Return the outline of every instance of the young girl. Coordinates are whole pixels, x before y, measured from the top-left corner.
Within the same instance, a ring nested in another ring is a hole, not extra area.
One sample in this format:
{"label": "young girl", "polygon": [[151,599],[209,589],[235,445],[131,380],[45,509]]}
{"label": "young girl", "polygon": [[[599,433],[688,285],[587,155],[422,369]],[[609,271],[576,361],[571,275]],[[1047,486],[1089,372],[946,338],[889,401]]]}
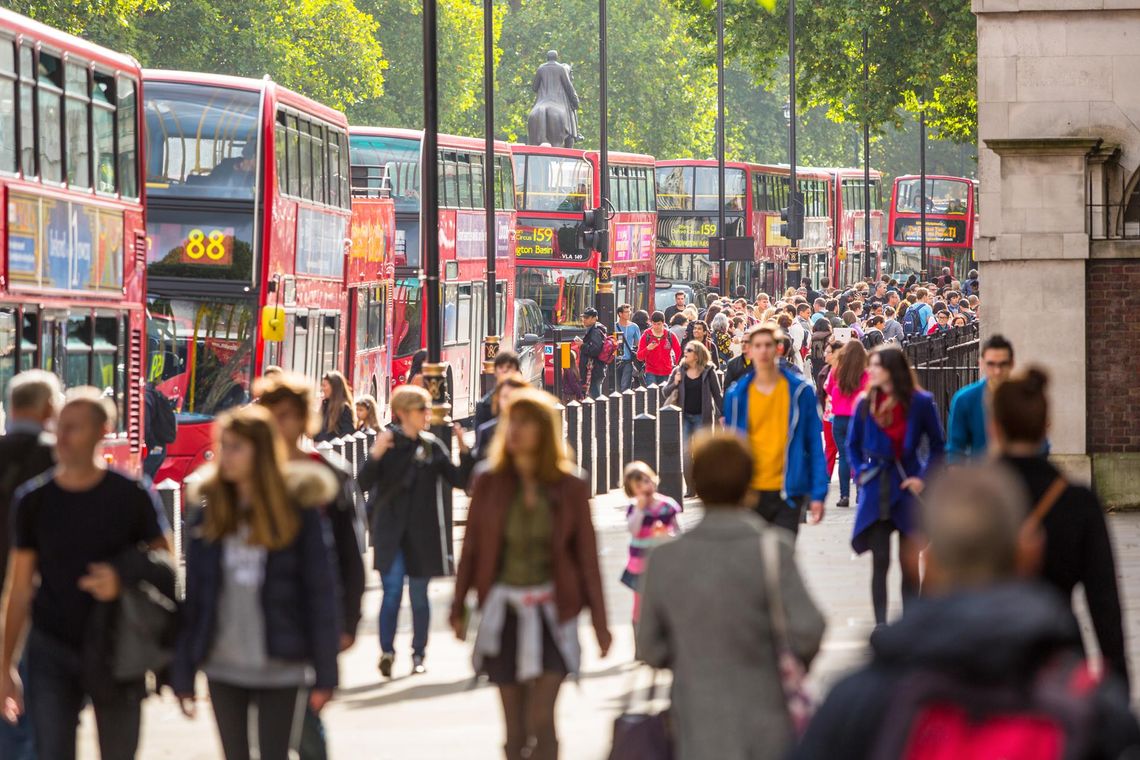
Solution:
{"label": "young girl", "polygon": [[682,506],[669,497],[657,492],[658,480],[656,473],[645,462],[635,461],[626,466],[623,477],[624,492],[632,499],[627,511],[627,518],[631,536],[629,560],[621,579],[622,583],[634,591],[633,622],[638,622],[640,608],[639,579],[644,570],[647,556],[654,547],[676,536],[681,532],[677,517],[682,510]]}

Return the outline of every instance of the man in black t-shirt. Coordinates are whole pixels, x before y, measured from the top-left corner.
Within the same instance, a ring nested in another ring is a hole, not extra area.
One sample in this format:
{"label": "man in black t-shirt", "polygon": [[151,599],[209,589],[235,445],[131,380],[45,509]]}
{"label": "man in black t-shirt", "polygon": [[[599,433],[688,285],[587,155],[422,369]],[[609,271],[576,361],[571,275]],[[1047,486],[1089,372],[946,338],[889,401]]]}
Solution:
{"label": "man in black t-shirt", "polygon": [[[112,680],[105,652],[91,644],[107,641],[106,615],[95,614],[101,603],[116,601],[126,580],[118,568],[123,557],[143,544],[154,550],[169,550],[163,527],[165,519],[155,494],[138,480],[107,469],[99,451],[104,436],[113,430],[115,407],[93,387],[71,390],[57,422],[56,468],[21,486],[15,497],[10,571],[6,582],[0,669],[0,708],[9,721],[26,711],[32,718],[39,758],[74,758],[78,716],[87,698],[94,708],[102,758],[133,758],[139,740],[141,699],[145,693],[145,683],[122,683]],[[17,647],[26,634],[27,700],[24,704],[24,687],[14,669],[19,659]]]}

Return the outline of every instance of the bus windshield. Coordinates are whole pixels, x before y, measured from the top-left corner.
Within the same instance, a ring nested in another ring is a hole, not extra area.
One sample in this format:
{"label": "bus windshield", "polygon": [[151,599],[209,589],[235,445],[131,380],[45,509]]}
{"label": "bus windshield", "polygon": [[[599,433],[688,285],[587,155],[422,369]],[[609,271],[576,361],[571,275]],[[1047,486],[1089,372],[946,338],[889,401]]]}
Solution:
{"label": "bus windshield", "polygon": [[[674,166],[656,168],[656,188],[659,210],[716,210],[719,204],[718,171],[715,166]],[[730,168],[725,170],[725,208],[731,210],[743,210],[745,202],[745,175],[743,170]]]}
{"label": "bus windshield", "polygon": [[570,157],[539,155],[515,155],[514,164],[516,208],[534,211],[576,212],[585,210],[590,198],[592,186],[592,168],[586,160]]}
{"label": "bus windshield", "polygon": [[390,190],[396,211],[418,211],[420,198],[420,142],[414,139],[379,136],[351,135],[350,140],[352,187],[358,190],[381,190],[385,179],[390,183]]}
{"label": "bus windshield", "polygon": [[581,313],[593,305],[596,293],[596,272],[589,269],[557,268],[519,266],[517,270],[516,299],[530,299],[537,304],[547,324],[555,327],[582,326]]}
{"label": "bus windshield", "polygon": [[[933,180],[927,179],[925,192],[926,212],[934,214],[963,215],[967,214],[970,183],[965,180],[937,179]],[[920,179],[908,179],[899,182],[896,189],[896,212],[921,214]]]}
{"label": "bus windshield", "polygon": [[256,197],[258,160],[258,129],[261,97],[259,93],[207,85],[148,81],[144,90],[147,144],[146,159],[146,184],[148,197],[179,197],[235,199],[252,201]]}
{"label": "bus windshield", "polygon": [[153,382],[163,394],[175,400],[179,413],[209,416],[248,402],[256,324],[255,304],[251,301],[221,301],[216,299],[164,298],[150,298],[147,331],[148,381]]}

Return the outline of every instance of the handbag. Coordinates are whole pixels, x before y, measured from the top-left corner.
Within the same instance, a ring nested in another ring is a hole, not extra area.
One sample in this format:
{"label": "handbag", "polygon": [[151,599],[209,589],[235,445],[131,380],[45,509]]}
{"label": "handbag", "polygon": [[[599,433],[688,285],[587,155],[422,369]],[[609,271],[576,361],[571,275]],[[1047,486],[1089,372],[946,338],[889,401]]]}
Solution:
{"label": "handbag", "polygon": [[787,627],[787,620],[780,587],[780,563],[778,538],[773,530],[767,529],[760,535],[760,546],[764,569],[764,576],[778,668],[788,713],[796,736],[802,736],[814,711],[814,704],[805,687],[807,673],[804,664],[791,648]]}
{"label": "handbag", "polygon": [[675,754],[669,710],[652,712],[652,704],[659,688],[659,671],[654,668],[652,681],[646,693],[647,703],[643,711],[635,712],[631,706],[638,689],[630,688],[622,712],[614,721],[612,748],[608,760],[672,760]]}

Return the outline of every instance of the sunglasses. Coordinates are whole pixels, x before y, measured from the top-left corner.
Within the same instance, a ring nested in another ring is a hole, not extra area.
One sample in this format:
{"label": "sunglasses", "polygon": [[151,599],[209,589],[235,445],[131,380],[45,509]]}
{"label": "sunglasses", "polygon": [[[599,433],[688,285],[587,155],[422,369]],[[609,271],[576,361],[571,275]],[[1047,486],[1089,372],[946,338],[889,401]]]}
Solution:
{"label": "sunglasses", "polygon": [[688,354],[695,353],[695,351],[694,350],[690,348],[686,348],[685,350],[684,348],[684,353]]}

